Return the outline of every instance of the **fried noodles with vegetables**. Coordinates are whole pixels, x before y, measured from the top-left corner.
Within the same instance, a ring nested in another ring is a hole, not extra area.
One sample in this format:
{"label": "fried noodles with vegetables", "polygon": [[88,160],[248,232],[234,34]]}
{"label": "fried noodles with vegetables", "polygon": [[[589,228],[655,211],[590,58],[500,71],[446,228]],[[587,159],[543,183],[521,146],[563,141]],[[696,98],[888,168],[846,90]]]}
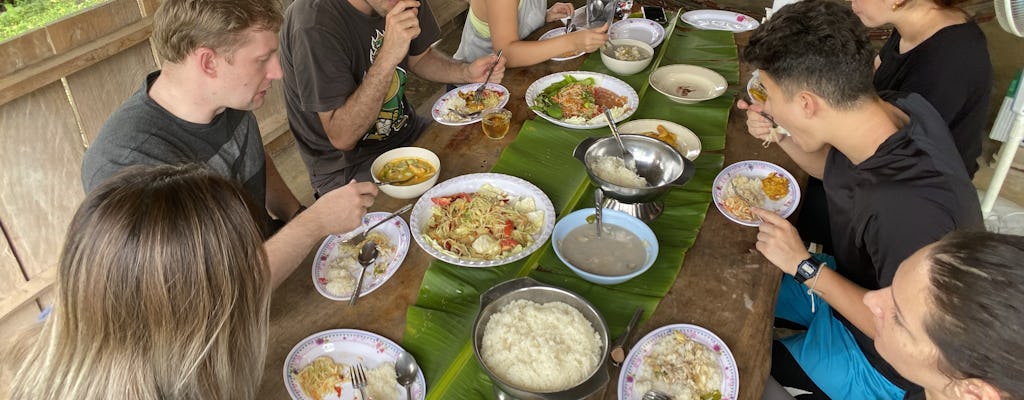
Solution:
{"label": "fried noodles with vegetables", "polygon": [[304,392],[315,400],[319,400],[333,392],[340,396],[341,389],[344,379],[341,373],[340,365],[336,363],[329,357],[318,357],[300,371],[294,374],[295,378]]}
{"label": "fried noodles with vegetables", "polygon": [[486,183],[476,193],[460,193],[452,195],[432,198],[434,205],[422,235],[435,248],[443,252],[465,260],[493,260],[506,257],[519,252],[533,244],[535,234],[541,230],[545,217],[543,211],[537,209],[534,199],[530,197],[511,198],[504,192]]}

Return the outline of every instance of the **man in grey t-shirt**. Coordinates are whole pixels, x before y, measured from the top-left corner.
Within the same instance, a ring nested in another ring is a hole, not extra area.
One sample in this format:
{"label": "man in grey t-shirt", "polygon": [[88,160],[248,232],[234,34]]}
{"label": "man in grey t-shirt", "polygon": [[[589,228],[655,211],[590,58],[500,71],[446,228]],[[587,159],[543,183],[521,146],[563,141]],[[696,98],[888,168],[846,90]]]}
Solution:
{"label": "man in grey t-shirt", "polygon": [[360,226],[367,207],[373,204],[377,189],[373,183],[353,183],[325,194],[305,211],[277,172],[271,159],[264,154],[261,136],[252,110],[261,106],[272,82],[282,76],[278,56],[278,31],[282,18],[277,0],[164,0],[154,16],[152,41],[163,62],[161,71],[150,74],[142,88],[128,99],[109,119],[86,152],[82,167],[83,184],[87,192],[126,166],[141,164],[199,163],[224,176],[239,181],[255,201],[276,217],[288,222],[264,244],[275,288],[287,277],[317,243],[329,234],[346,232]]}
{"label": "man in grey t-shirt", "polygon": [[386,150],[411,144],[429,124],[429,119],[418,117],[404,94],[408,70],[425,79],[440,82],[482,82],[489,68],[496,64],[492,81],[501,82],[505,63],[492,55],[484,56],[471,63],[460,63],[430,47],[439,38],[439,29],[427,3],[405,0],[296,0],[287,11],[281,33],[281,57],[289,122],[314,187],[320,195],[354,179],[361,181],[370,180],[369,165],[375,157]]}

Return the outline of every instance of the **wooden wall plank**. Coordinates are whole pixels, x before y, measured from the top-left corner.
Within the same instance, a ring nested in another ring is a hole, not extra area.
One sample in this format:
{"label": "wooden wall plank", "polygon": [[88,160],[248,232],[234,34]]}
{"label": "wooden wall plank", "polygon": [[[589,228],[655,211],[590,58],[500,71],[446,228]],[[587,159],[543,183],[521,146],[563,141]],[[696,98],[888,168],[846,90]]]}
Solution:
{"label": "wooden wall plank", "polygon": [[53,55],[53,51],[47,40],[47,32],[43,29],[37,29],[0,44],[0,54],[6,55],[0,59],[0,76],[5,76],[42,60]]}
{"label": "wooden wall plank", "polygon": [[68,87],[78,109],[87,142],[91,143],[110,114],[117,109],[124,100],[142,86],[145,76],[157,68],[148,41],[145,41],[100,62],[67,77]]}
{"label": "wooden wall plank", "polygon": [[62,85],[56,82],[4,105],[0,108],[0,146],[4,151],[0,160],[0,205],[0,217],[7,229],[11,245],[17,252],[29,279],[50,268],[56,264],[67,227],[74,212],[84,197],[80,177],[80,166],[84,150],[79,131]]}
{"label": "wooden wall plank", "polygon": [[162,1],[160,0],[139,0],[142,7],[142,16],[152,16],[158,8]]}
{"label": "wooden wall plank", "polygon": [[62,54],[76,47],[81,46],[140,20],[142,16],[137,0],[114,0],[57,22],[47,27],[56,54]]}
{"label": "wooden wall plank", "polygon": [[432,11],[439,26],[443,26],[445,25],[469,7],[469,2],[460,0],[428,0]]}

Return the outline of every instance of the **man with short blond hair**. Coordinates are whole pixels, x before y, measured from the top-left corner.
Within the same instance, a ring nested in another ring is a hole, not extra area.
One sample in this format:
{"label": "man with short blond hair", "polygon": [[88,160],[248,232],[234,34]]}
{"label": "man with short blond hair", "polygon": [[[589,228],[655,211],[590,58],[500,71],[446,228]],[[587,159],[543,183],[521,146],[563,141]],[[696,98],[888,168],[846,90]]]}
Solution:
{"label": "man with short blond hair", "polygon": [[257,121],[252,111],[262,105],[273,81],[281,78],[277,33],[283,20],[277,0],[165,0],[154,15],[154,31],[151,39],[164,62],[161,70],[148,75],[143,86],[126,100],[110,117],[86,152],[82,167],[83,186],[88,192],[124,167],[141,164],[154,165],[197,162],[207,165],[212,171],[240,182],[257,204],[287,224],[266,243],[274,284],[280,283],[295,267],[314,244],[328,234],[347,231],[357,227],[377,192],[373,184],[350,184],[326,194],[305,212],[277,171],[272,160],[265,154]]}

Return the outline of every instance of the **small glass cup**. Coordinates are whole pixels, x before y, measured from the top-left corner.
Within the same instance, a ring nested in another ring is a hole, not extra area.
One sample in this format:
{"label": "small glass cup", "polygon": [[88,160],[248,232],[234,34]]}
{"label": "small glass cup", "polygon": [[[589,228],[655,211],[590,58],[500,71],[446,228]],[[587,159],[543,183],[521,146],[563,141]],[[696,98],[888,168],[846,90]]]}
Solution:
{"label": "small glass cup", "polygon": [[508,131],[510,126],[511,114],[509,110],[502,108],[494,108],[485,110],[481,114],[481,124],[483,132],[487,137],[495,140],[504,138]]}

